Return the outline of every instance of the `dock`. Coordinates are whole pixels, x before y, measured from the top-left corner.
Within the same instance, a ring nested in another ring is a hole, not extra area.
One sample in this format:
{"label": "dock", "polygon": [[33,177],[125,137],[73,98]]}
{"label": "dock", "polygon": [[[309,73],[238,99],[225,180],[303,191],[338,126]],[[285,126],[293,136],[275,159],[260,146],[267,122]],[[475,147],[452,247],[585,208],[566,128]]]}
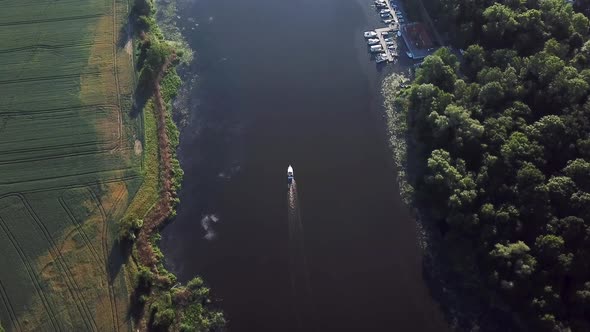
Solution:
{"label": "dock", "polygon": [[381,46],[386,59],[390,63],[394,62],[397,55],[397,43],[394,45],[396,46],[394,50],[390,51],[386,42],[385,41],[384,33],[387,33],[389,37],[396,39],[395,35],[400,29],[400,24],[399,19],[396,12],[391,4],[391,0],[384,0],[385,3],[393,20],[387,27],[379,28],[374,30]]}
{"label": "dock", "polygon": [[385,37],[384,39],[383,34],[385,32],[392,34],[396,31],[391,27],[386,27],[388,28],[383,28],[375,29],[375,31],[382,47],[387,58],[388,62],[393,62],[394,58],[391,53],[385,41]]}

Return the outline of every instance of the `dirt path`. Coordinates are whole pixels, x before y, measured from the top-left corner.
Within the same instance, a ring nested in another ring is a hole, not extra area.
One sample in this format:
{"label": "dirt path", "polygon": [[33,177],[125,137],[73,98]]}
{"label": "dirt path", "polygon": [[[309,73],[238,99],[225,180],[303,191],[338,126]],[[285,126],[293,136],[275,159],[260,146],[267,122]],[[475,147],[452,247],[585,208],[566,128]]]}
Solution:
{"label": "dirt path", "polygon": [[162,96],[160,83],[170,64],[177,57],[173,53],[165,62],[157,76],[154,85],[154,96],[156,108],[158,145],[159,146],[160,166],[161,191],[159,200],[144,219],[144,224],[139,233],[137,243],[138,257],[141,264],[150,268],[153,272],[157,272],[156,264],[157,260],[150,242],[150,238],[166,219],[171,212],[172,184],[172,168],[171,161],[172,155],[170,149],[169,139],[166,130],[166,118],[167,114],[164,101]]}

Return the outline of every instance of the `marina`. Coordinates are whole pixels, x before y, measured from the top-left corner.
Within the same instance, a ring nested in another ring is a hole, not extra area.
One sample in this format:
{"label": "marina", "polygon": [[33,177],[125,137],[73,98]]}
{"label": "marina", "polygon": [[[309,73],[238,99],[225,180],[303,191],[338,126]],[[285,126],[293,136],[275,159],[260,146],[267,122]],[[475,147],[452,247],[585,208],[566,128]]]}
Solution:
{"label": "marina", "polygon": [[[364,36],[367,40],[369,48],[369,52],[375,56],[374,59],[377,64],[384,63],[396,63],[398,59],[398,44],[403,43],[406,49],[400,54],[406,54],[408,58],[415,61],[419,61],[435,51],[441,44],[437,36],[437,42],[432,38],[428,28],[424,23],[407,21],[401,9],[401,4],[397,5],[393,3],[396,0],[374,0],[374,7],[380,19],[387,26],[370,31],[364,32]],[[379,48],[372,47],[376,45],[382,46]]]}
{"label": "marina", "polygon": [[395,5],[392,5],[390,0],[376,0],[374,3],[382,20],[387,26],[382,28],[378,28],[372,31],[368,31],[364,33],[364,37],[366,38],[370,53],[376,54],[375,60],[378,64],[383,62],[394,63],[398,56],[397,47],[397,43],[393,38],[397,35],[399,38],[400,25],[403,20],[401,13]]}

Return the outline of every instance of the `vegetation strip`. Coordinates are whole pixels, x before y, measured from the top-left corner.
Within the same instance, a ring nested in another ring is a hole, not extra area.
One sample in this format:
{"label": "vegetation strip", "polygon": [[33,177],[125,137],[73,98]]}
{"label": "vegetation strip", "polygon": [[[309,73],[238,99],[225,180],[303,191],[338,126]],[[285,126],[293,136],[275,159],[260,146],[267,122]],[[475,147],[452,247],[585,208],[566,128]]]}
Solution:
{"label": "vegetation strip", "polygon": [[[119,234],[122,242],[130,244],[133,261],[138,265],[129,268],[129,272],[133,277],[135,286],[134,299],[137,325],[140,330],[157,329],[165,330],[202,331],[214,330],[223,326],[225,322],[221,313],[210,309],[209,290],[200,278],[193,279],[185,286],[176,283],[176,277],[165,269],[162,262],[163,256],[157,245],[159,238],[158,232],[174,213],[174,208],[178,201],[176,195],[183,173],[180,167],[174,150],[178,144],[179,132],[169,114],[172,100],[181,82],[173,66],[179,63],[184,52],[175,50],[164,38],[155,22],[155,11],[153,3],[149,0],[135,2],[133,19],[137,28],[138,66],[141,68],[138,83],[137,95],[139,100],[144,99],[146,157],[158,159],[155,166],[153,160],[147,159],[145,170],[146,181],[137,195],[137,199],[144,201],[142,206],[132,203],[124,218],[120,222]],[[153,195],[155,185],[159,194],[149,209],[145,211],[145,199]],[[150,125],[152,115],[155,119],[155,126]],[[157,155],[153,154],[154,145],[157,149]]]}

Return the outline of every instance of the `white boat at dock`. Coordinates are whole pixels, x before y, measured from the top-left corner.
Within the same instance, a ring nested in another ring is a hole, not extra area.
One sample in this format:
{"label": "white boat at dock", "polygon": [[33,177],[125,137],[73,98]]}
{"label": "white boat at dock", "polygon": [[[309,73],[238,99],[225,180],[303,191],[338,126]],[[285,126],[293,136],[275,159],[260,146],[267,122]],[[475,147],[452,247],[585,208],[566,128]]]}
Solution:
{"label": "white boat at dock", "polygon": [[381,53],[377,55],[375,59],[376,63],[382,63],[388,61],[387,56],[385,54]]}
{"label": "white boat at dock", "polygon": [[370,46],[370,51],[373,53],[378,53],[383,52],[383,48],[382,45],[374,45]]}
{"label": "white boat at dock", "polygon": [[366,31],[368,32],[364,32],[364,37],[367,38],[373,38],[377,36],[377,33],[374,31]]}
{"label": "white boat at dock", "polygon": [[368,39],[367,40],[367,44],[370,45],[374,45],[379,43],[380,42],[379,39],[375,38],[370,38]]}

